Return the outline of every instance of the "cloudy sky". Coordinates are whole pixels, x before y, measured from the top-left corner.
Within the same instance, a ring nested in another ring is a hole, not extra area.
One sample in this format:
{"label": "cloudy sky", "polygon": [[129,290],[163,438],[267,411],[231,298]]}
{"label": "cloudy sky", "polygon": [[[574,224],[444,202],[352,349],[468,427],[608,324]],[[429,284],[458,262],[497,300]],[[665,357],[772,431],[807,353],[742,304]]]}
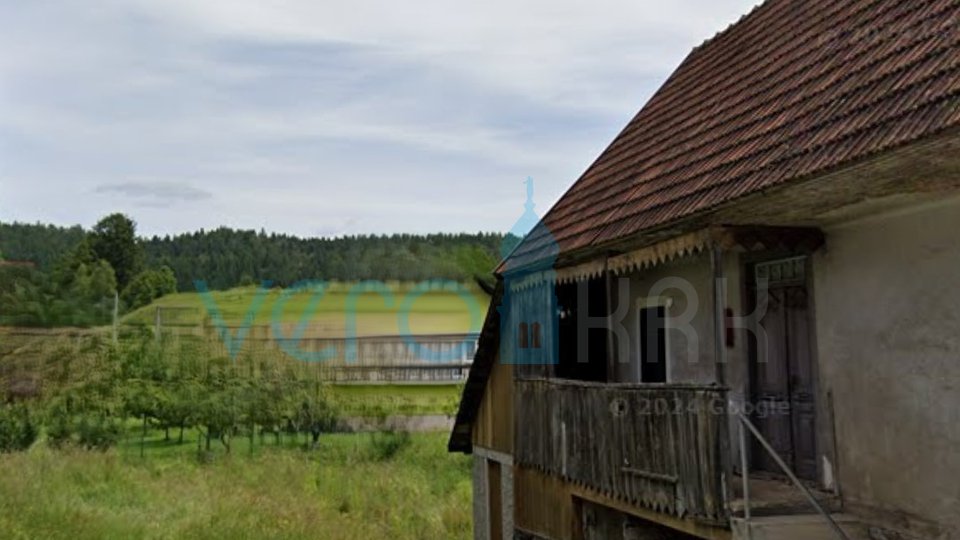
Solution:
{"label": "cloudy sky", "polygon": [[507,230],[522,211],[525,177],[535,177],[539,212],[544,212],[593,160],[693,46],[737,20],[756,0],[597,0],[577,2],[562,0],[458,2],[447,0],[400,2],[381,0],[82,0],[57,2],[0,0],[0,219],[91,225],[103,214],[120,210],[134,216],[144,234],[161,234],[226,225],[311,236],[362,233]]}

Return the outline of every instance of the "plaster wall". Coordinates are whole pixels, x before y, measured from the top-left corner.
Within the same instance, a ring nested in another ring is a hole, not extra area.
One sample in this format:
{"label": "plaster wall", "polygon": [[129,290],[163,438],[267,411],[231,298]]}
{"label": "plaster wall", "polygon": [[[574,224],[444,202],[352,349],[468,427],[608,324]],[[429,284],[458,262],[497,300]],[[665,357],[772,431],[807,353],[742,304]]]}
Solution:
{"label": "plaster wall", "polygon": [[826,227],[826,246],[815,255],[813,261],[817,335],[821,393],[832,395],[838,454],[837,472],[845,503],[878,510],[876,514],[904,527],[931,525],[918,538],[960,538],[960,380],[960,199],[913,207]]}

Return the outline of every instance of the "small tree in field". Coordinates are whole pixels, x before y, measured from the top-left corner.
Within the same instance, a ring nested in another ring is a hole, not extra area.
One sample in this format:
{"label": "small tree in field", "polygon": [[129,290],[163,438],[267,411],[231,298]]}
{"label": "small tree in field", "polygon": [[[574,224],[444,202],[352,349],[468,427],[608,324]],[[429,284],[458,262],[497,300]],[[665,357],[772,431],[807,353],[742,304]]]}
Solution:
{"label": "small tree in field", "polygon": [[213,437],[219,438],[228,454],[231,450],[230,441],[233,434],[245,420],[245,411],[244,402],[246,395],[243,380],[238,377],[230,360],[225,358],[218,358],[211,361],[207,376],[203,379],[204,395],[199,405],[197,423],[206,427],[206,451],[210,450],[211,441]]}
{"label": "small tree in field", "polygon": [[141,423],[140,454],[143,458],[145,441],[149,419],[159,417],[160,404],[164,399],[163,388],[154,381],[143,379],[134,379],[126,382],[125,387],[125,410],[131,416],[140,419]]}
{"label": "small tree in field", "polygon": [[299,406],[297,412],[297,423],[302,431],[311,435],[312,439],[310,447],[316,450],[321,433],[332,431],[336,426],[339,418],[335,407],[322,390],[320,382],[312,383],[313,388],[308,388],[299,392]]}
{"label": "small tree in field", "polygon": [[[166,383],[164,394],[165,399],[161,401],[158,411],[158,419],[166,431],[172,428],[179,429],[178,443],[182,444],[184,440],[184,429],[194,426],[199,414],[199,405],[203,399],[204,391],[198,381],[190,378],[178,378]],[[169,433],[165,438],[169,439]]]}
{"label": "small tree in field", "polygon": [[0,452],[22,451],[28,449],[36,439],[38,434],[38,425],[29,407],[24,404],[18,404],[4,405],[0,404]]}

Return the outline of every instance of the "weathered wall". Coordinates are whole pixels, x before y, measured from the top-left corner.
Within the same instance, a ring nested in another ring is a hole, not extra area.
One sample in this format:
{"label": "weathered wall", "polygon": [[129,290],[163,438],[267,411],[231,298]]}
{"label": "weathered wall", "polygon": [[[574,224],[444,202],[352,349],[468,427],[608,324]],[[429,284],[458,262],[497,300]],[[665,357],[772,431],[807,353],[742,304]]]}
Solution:
{"label": "weathered wall", "polygon": [[[681,258],[656,267],[633,272],[615,280],[617,284],[614,305],[626,298],[629,306],[624,324],[630,336],[628,353],[622,353],[615,367],[615,380],[623,382],[639,382],[638,358],[639,303],[651,297],[668,297],[672,304],[667,308],[668,321],[667,344],[668,353],[667,366],[667,381],[677,383],[707,383],[715,381],[714,355],[713,351],[714,335],[712,312],[713,300],[711,285],[712,277],[709,258],[706,254]],[[689,318],[689,334],[682,331],[678,322],[679,318]]]}
{"label": "weathered wall", "polygon": [[[485,540],[498,537],[493,532],[493,528],[500,528],[501,538],[512,538],[514,505],[512,460],[513,444],[513,366],[501,363],[497,354],[489,377],[473,428],[472,440],[474,456],[474,538]],[[502,506],[497,513],[490,508],[490,489],[500,489],[499,497],[492,498]],[[498,463],[499,479],[492,484],[500,487],[492,487],[489,471],[490,462]]]}
{"label": "weathered wall", "polygon": [[473,509],[473,532],[474,540],[489,540],[490,534],[488,512],[487,459],[474,454],[472,467]]}
{"label": "weathered wall", "polygon": [[509,539],[514,537],[514,476],[513,461],[511,456],[479,447],[474,447],[473,476],[473,497],[474,539],[479,540],[489,540],[498,538]]}
{"label": "weathered wall", "polygon": [[[670,299],[667,340],[668,344],[667,375],[669,383],[686,383],[707,384],[716,382],[714,308],[713,273],[710,257],[707,253],[683,257],[659,266],[631,273],[618,280],[619,290],[628,290],[627,298],[630,306],[625,324],[630,336],[630,352],[625,362],[617,362],[614,379],[623,382],[638,382],[639,373],[636,364],[638,356],[637,343],[639,330],[638,301],[653,296],[662,296]],[[732,347],[724,346],[724,372],[731,402],[742,410],[749,378],[746,328],[736,328],[734,332],[734,343]],[[727,252],[722,259],[725,293],[725,308],[731,308],[735,317],[745,317],[742,269],[739,253]],[[736,434],[736,423],[730,420],[730,448],[735,461],[739,459]],[[688,320],[689,334],[681,330],[680,320]]]}
{"label": "weathered wall", "polygon": [[512,454],[513,450],[514,422],[513,405],[513,365],[499,363],[499,354],[494,361],[494,365],[490,374],[474,426],[473,445],[507,454]]}
{"label": "weathered wall", "polygon": [[[653,296],[668,297],[671,304],[668,310],[668,382],[709,384],[716,381],[715,350],[713,271],[708,253],[701,253],[693,256],[683,257],[655,267],[637,271],[625,276],[630,307],[624,324],[630,334],[630,358],[634,361],[637,356],[637,337],[639,330],[638,303]],[[723,259],[723,271],[727,289],[725,306],[733,309],[735,315],[743,315],[739,258],[736,253],[727,253]],[[746,378],[744,331],[738,331],[734,347],[725,347],[728,383],[734,388],[741,388]],[[619,362],[616,371],[616,379],[625,382],[637,381],[638,373],[634,364]],[[690,321],[682,326],[689,329],[689,334],[681,329],[681,320]]]}
{"label": "weathered wall", "polygon": [[[940,523],[953,530],[951,538],[960,537],[960,356],[960,201],[952,199],[933,205],[920,206],[828,227],[826,247],[813,258],[819,365],[822,390],[833,395],[839,460],[838,472],[845,501],[892,511],[878,514],[906,525],[913,516]],[[917,536],[932,539],[935,530]]]}
{"label": "weathered wall", "polygon": [[[582,540],[583,522],[581,512],[583,504],[591,503],[624,513],[651,526],[656,523],[673,529],[673,536],[682,537],[681,532],[700,538],[719,540],[730,540],[729,530],[704,525],[692,520],[677,519],[664,514],[639,508],[626,502],[559,479],[532,469],[515,467],[513,471],[516,497],[515,522],[518,529],[535,537],[553,540]],[[661,527],[651,527],[662,532]]]}
{"label": "weathered wall", "polygon": [[570,540],[575,538],[574,532],[578,525],[575,517],[573,496],[570,485],[557,478],[542,474],[533,470],[518,467],[514,469],[515,517],[516,526],[523,531],[554,540]]}

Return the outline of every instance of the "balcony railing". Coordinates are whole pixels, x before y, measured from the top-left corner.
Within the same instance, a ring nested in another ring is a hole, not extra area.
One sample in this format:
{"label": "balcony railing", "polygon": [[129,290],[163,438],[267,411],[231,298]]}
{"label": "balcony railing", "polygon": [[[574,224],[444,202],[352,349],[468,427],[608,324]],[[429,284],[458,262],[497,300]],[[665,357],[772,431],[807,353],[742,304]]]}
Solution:
{"label": "balcony railing", "polygon": [[719,440],[725,425],[723,389],[713,386],[650,384],[608,384],[550,379],[516,380],[515,407],[515,459],[519,465],[536,469],[629,503],[676,516],[717,523],[725,520]]}

